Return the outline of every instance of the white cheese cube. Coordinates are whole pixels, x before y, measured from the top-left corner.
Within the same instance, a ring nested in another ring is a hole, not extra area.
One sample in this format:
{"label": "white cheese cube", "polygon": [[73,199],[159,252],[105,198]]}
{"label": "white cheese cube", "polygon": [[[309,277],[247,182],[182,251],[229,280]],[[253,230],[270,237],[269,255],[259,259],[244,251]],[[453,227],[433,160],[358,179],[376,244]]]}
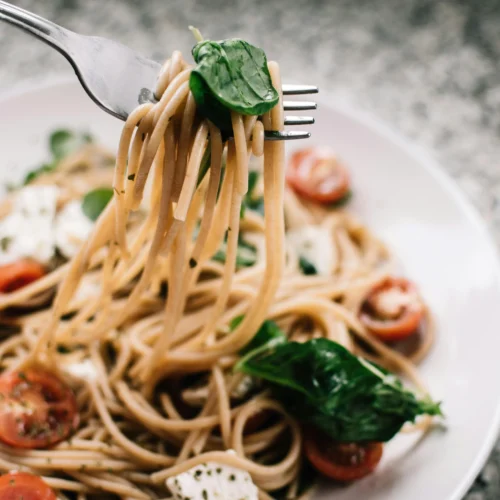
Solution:
{"label": "white cheese cube", "polygon": [[166,483],[173,496],[174,500],[184,500],[188,498],[191,500],[258,500],[258,490],[251,478],[248,472],[242,470],[237,468],[212,462],[199,465],[179,475],[167,479]]}

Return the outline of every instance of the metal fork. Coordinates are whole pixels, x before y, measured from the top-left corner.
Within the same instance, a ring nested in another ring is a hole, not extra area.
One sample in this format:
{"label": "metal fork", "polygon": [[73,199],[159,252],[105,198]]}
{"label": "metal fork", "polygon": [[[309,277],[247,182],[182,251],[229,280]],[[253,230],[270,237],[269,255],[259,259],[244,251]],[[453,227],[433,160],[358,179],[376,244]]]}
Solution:
{"label": "metal fork", "polygon": [[[20,28],[47,43],[65,56],[72,66],[83,87],[92,100],[105,111],[122,120],[126,120],[129,114],[141,103],[155,100],[153,90],[162,65],[144,57],[140,54],[117,42],[101,37],[81,35],[57,25],[39,16],[1,0],[0,1],[0,19]],[[277,140],[300,139],[309,137],[311,133],[303,131],[267,131],[265,137],[269,140]],[[283,95],[300,95],[318,93],[317,87],[306,85],[283,85]],[[305,101],[284,101],[284,110],[309,110],[316,109],[316,103]],[[314,123],[314,118],[307,116],[286,116],[285,125],[305,125]]]}

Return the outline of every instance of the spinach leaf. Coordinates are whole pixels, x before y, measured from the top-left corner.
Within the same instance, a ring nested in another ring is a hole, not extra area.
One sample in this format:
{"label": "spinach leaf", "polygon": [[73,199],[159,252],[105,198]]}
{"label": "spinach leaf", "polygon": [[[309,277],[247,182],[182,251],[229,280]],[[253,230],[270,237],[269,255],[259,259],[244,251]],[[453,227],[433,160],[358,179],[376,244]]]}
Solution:
{"label": "spinach leaf", "polygon": [[56,162],[79,149],[84,145],[92,142],[92,137],[87,133],[76,133],[66,129],[60,129],[53,132],[49,138],[50,150]]}
{"label": "spinach leaf", "polygon": [[248,180],[248,190],[243,198],[242,203],[240,214],[240,218],[244,218],[245,213],[246,209],[248,209],[256,211],[262,215],[264,214],[264,200],[262,196],[255,195],[255,191],[259,177],[259,172],[255,171],[249,171]]}
{"label": "spinach leaf", "polygon": [[192,52],[194,59],[197,64],[190,74],[190,88],[200,112],[227,134],[232,130],[230,110],[249,115],[260,115],[268,111],[278,103],[279,99],[278,93],[272,84],[265,54],[262,50],[240,39],[231,39],[219,41],[201,41],[193,48]]}
{"label": "spinach leaf", "polygon": [[113,196],[113,189],[109,188],[98,188],[91,191],[86,194],[82,201],[82,209],[86,216],[92,221],[96,221],[109,202]]}
{"label": "spinach leaf", "polygon": [[322,430],[336,440],[348,442],[373,441],[388,441],[399,431],[405,422],[413,422],[417,416],[424,414],[441,415],[440,405],[428,399],[418,400],[413,393],[405,389],[400,381],[382,369],[353,355],[342,346],[332,341],[321,338],[302,343],[288,342],[259,348],[248,354],[237,363],[235,369],[255,377],[268,381],[272,387],[275,395],[284,405],[290,413]]}
{"label": "spinach leaf", "polygon": [[44,173],[48,173],[53,171],[56,169],[57,165],[64,157],[80,148],[84,145],[93,141],[92,137],[86,133],[77,133],[64,129],[60,129],[53,132],[49,138],[49,146],[52,156],[51,161],[42,165],[39,167],[28,172],[23,181],[23,185],[27,185]]}
{"label": "spinach leaf", "polygon": [[317,275],[318,273],[316,268],[315,265],[306,258],[300,255],[299,260],[299,265],[304,275]]}
{"label": "spinach leaf", "polygon": [[[240,236],[238,240],[238,245],[236,259],[236,267],[239,268],[246,267],[250,267],[254,265],[257,261],[257,252],[255,247],[244,240]],[[218,262],[225,263],[226,261],[227,245],[225,241],[221,246],[219,250],[215,253],[212,259]]]}

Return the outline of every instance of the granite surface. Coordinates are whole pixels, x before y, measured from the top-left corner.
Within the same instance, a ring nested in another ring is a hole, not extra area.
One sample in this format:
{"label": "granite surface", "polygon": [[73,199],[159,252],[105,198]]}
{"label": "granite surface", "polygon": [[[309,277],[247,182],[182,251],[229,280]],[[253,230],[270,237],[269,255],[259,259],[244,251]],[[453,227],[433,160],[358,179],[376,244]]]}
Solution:
{"label": "granite surface", "polygon": [[[240,36],[266,48],[269,56],[279,58],[284,75],[290,80],[313,82],[343,100],[379,116],[426,148],[430,149],[480,211],[500,244],[500,0],[272,0],[237,0],[232,2],[221,0],[16,0],[16,4],[82,33],[113,37],[161,61],[175,47],[187,53],[192,45],[191,35],[186,28],[190,24],[199,27],[204,35],[220,38]],[[53,50],[9,26],[0,25],[0,90],[24,81],[70,71],[65,60]],[[500,496],[500,443],[467,496],[466,500],[498,500]]]}

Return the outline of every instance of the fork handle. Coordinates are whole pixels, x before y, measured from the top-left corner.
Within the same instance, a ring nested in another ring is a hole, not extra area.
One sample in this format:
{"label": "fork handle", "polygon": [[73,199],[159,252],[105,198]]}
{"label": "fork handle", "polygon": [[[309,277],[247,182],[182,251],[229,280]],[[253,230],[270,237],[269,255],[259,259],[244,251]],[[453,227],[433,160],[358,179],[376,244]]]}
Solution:
{"label": "fork handle", "polygon": [[68,44],[70,40],[72,32],[61,27],[37,15],[13,5],[7,2],[0,0],[0,19],[21,29],[49,44],[63,54],[66,58],[70,59],[69,49]]}

